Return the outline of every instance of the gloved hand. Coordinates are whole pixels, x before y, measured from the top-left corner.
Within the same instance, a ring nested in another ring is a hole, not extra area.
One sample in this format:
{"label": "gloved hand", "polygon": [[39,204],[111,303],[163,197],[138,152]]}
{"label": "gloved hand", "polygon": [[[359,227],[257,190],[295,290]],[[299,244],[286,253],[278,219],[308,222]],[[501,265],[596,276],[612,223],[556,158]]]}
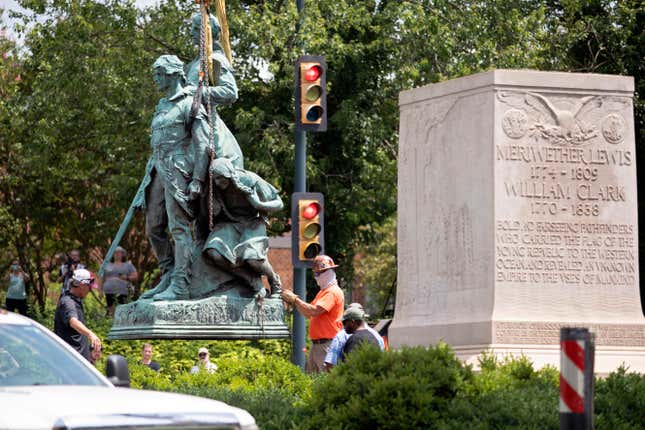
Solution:
{"label": "gloved hand", "polygon": [[298,296],[291,291],[284,289],[286,290],[282,290],[281,295],[282,300],[288,304],[295,304],[295,302]]}

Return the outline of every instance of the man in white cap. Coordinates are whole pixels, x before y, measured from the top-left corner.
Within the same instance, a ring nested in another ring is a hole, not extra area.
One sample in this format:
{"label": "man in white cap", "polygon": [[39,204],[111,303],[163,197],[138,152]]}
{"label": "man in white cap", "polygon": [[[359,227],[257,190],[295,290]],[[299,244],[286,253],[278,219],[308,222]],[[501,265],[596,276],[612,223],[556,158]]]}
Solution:
{"label": "man in white cap", "polygon": [[217,365],[211,362],[210,359],[208,349],[204,347],[200,347],[198,351],[198,356],[199,358],[197,364],[191,368],[191,372],[190,373],[194,374],[198,373],[203,370],[209,373],[215,373],[217,369]]}
{"label": "man in white cap", "polygon": [[90,344],[94,350],[100,350],[102,345],[98,336],[86,326],[83,306],[82,301],[88,294],[90,290],[94,285],[94,280],[90,272],[85,269],[76,269],[71,278],[69,291],[64,292],[60,298],[55,313],[54,332],[82,355],[89,361],[91,360],[90,351]]}
{"label": "man in white cap", "polygon": [[344,304],[344,295],[338,284],[334,269],[338,267],[328,255],[319,255],[314,258],[312,268],[315,280],[320,289],[312,303],[306,303],[290,290],[283,290],[281,297],[286,303],[291,304],[305,317],[310,319],[309,330],[309,335],[312,341],[312,345],[307,360],[305,368],[307,373],[319,373],[325,370],[324,360],[333,339],[342,328],[340,320],[343,312]]}

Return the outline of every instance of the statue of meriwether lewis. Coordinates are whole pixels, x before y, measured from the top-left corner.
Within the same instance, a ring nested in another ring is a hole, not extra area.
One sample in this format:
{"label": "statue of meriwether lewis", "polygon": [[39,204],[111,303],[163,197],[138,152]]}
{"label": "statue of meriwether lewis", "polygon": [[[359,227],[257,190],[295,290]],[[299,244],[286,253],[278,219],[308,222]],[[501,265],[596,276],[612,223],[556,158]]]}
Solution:
{"label": "statue of meriwether lewis", "polygon": [[203,108],[191,119],[192,96],[185,86],[185,77],[182,63],[175,55],[163,55],[153,64],[155,84],[167,95],[158,102],[152,121],[151,147],[153,152],[147,166],[146,177],[149,181],[145,196],[146,218],[146,231],[163,273],[162,291],[155,294],[154,300],[168,300],[187,299],[189,295],[187,287],[189,281],[190,259],[192,248],[191,223],[195,215],[194,202],[201,195],[206,180],[209,161],[208,149],[209,129]]}

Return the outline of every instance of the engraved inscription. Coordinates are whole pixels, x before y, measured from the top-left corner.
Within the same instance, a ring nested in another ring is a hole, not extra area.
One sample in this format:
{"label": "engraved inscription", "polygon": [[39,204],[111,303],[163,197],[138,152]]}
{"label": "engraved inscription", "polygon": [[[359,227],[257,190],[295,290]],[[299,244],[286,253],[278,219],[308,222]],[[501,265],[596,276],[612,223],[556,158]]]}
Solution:
{"label": "engraved inscription", "polygon": [[503,220],[498,220],[496,224],[496,281],[506,282],[579,285],[632,285],[636,282],[635,229],[634,225],[589,223],[583,222],[554,222]]}
{"label": "engraved inscription", "polygon": [[564,148],[544,146],[540,147],[525,145],[496,145],[496,160],[499,162],[519,164],[526,169],[526,175],[503,180],[503,192],[506,197],[513,200],[520,200],[527,204],[531,215],[546,215],[555,216],[568,214],[574,217],[587,216],[597,217],[613,203],[624,203],[628,201],[625,186],[613,180],[607,181],[602,180],[612,169],[632,166],[634,157],[632,151],[584,148]]}
{"label": "engraved inscription", "polygon": [[[626,136],[625,119],[615,111],[625,103],[622,99],[589,96],[543,95],[531,92],[510,92],[498,92],[498,100],[513,107],[506,112],[502,125],[506,138],[498,142],[495,148],[495,160],[498,171],[496,186],[498,206],[495,230],[495,278],[497,282],[543,285],[619,287],[636,285],[638,280],[636,225],[622,216],[637,205],[634,189],[628,185],[634,180],[634,154],[632,148],[617,146]],[[508,133],[505,121],[508,116],[518,116],[517,111],[527,112],[528,132],[523,138]]]}
{"label": "engraved inscription", "polygon": [[[502,343],[536,344],[543,345],[558,345],[560,338],[560,328],[566,326],[573,326],[572,322],[554,322],[550,323],[542,322],[494,322],[495,342]],[[594,324],[584,323],[583,325],[595,333],[597,344],[609,346],[645,346],[645,332],[640,325],[626,325]]]}

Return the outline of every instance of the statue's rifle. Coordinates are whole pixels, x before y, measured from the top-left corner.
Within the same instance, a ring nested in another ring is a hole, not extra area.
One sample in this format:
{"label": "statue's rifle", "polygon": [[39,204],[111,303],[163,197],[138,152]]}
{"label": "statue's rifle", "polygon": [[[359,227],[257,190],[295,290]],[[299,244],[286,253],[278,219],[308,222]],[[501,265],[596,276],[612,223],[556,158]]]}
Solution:
{"label": "statue's rifle", "polygon": [[145,190],[150,182],[150,174],[148,169],[146,169],[146,173],[119,228],[105,256],[102,264],[98,272],[98,276],[102,277],[104,273],[106,265],[110,262],[115,251],[124,235],[136,209],[145,206]]}

